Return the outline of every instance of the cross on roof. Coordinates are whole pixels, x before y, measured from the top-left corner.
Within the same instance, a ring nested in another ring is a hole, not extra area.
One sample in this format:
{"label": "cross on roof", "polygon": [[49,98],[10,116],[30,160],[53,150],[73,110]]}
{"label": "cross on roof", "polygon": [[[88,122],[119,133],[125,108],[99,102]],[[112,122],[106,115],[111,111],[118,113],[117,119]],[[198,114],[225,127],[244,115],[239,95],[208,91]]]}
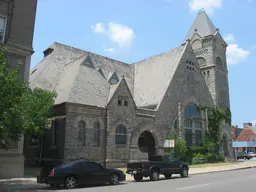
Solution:
{"label": "cross on roof", "polygon": [[198,13],[205,12],[205,10],[206,9],[203,8],[199,9]]}

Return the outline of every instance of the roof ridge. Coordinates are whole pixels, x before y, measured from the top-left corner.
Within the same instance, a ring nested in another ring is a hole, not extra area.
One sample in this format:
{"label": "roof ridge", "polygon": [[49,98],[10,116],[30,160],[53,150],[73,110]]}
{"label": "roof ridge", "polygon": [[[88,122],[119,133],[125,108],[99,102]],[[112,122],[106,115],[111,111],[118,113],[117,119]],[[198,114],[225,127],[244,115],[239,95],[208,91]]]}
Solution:
{"label": "roof ridge", "polygon": [[182,44],[181,46],[171,49],[162,53],[159,53],[155,55],[153,55],[142,60],[132,63],[132,65],[138,64],[144,61],[148,60],[152,58],[161,56],[168,53],[173,52],[173,51],[178,49],[186,45],[184,44],[185,45]]}

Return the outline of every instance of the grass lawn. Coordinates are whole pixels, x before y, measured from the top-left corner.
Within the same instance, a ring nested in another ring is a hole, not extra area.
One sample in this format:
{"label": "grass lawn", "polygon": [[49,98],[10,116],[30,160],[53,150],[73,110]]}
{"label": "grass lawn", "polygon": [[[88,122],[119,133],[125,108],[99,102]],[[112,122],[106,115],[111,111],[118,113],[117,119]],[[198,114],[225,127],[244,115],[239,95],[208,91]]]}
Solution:
{"label": "grass lawn", "polygon": [[[192,168],[196,168],[211,167],[219,166],[228,165],[233,165],[239,163],[237,162],[221,162],[219,163],[207,163],[203,164],[191,165],[188,167]],[[125,168],[119,168],[117,169],[124,171],[122,172],[126,172],[127,169]]]}

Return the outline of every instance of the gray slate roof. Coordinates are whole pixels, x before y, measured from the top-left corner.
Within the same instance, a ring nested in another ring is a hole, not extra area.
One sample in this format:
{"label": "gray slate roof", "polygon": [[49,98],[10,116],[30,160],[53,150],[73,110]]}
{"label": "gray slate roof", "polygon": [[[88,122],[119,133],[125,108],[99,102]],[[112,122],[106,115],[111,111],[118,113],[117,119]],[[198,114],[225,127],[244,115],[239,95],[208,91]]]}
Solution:
{"label": "gray slate roof", "polygon": [[65,102],[69,102],[105,107],[114,94],[119,84],[110,84],[109,82],[111,78],[115,78],[120,82],[123,76],[125,77],[128,87],[134,98],[136,105],[140,107],[155,106],[154,108],[160,103],[171,80],[179,63],[181,57],[186,46],[185,45],[162,54],[157,55],[139,62],[131,64],[127,64],[102,56],[61,44],[55,42],[50,46],[54,51],[43,59],[32,71],[30,77],[30,84],[32,88],[37,86],[44,89],[57,92],[57,97],[54,104],[59,104]]}
{"label": "gray slate roof", "polygon": [[[115,73],[119,80],[124,75],[130,90],[133,90],[133,67],[130,65],[98,55],[55,42],[49,47],[55,50],[51,54],[47,56],[38,64],[32,70],[30,77],[30,84],[32,88],[36,86],[51,91],[56,91],[58,96],[55,101],[55,104],[59,104],[65,102],[71,102],[104,107],[107,103],[109,94],[112,89],[106,78],[107,77],[112,75]],[[92,65],[90,66],[84,62],[88,60],[88,58]]]}
{"label": "gray slate roof", "polygon": [[171,50],[162,54],[157,55],[136,63],[134,63],[134,98],[136,105],[140,107],[149,106],[157,106],[161,101],[170,83],[182,56],[185,49],[186,45],[182,45],[181,47]]}
{"label": "gray slate roof", "polygon": [[210,19],[206,13],[207,12],[203,12],[205,11],[198,13],[198,14],[191,27],[189,31],[186,36],[185,40],[189,38],[192,39],[192,38],[194,34],[195,28],[199,34],[204,37],[204,36],[213,35],[216,33],[216,28],[215,26]]}

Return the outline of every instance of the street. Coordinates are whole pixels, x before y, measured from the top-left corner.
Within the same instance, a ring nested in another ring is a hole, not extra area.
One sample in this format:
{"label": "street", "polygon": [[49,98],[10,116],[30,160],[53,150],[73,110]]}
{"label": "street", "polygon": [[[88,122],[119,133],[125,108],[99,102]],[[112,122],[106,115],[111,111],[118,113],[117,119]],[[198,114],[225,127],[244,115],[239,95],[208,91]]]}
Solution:
{"label": "street", "polygon": [[[121,184],[117,186],[111,186],[107,185],[103,186],[96,186],[83,188],[79,188],[71,190],[65,190],[61,189],[56,191],[89,192],[128,192],[142,190],[146,192],[154,192],[158,191],[165,192],[186,191],[193,192],[198,192],[202,191],[213,192],[217,191],[220,192],[225,192],[229,190],[234,192],[249,191],[255,191],[256,169],[245,169],[243,170],[231,171],[215,173],[204,174],[198,175],[192,175],[188,178],[184,179],[174,175],[172,179],[168,180],[162,180],[155,182],[151,182],[146,180],[142,182],[128,182]],[[32,182],[27,185],[19,184],[21,186],[16,186],[11,184],[4,187],[0,185],[1,192],[36,192],[34,191],[41,192],[53,191],[48,186],[42,185],[38,185]]]}

